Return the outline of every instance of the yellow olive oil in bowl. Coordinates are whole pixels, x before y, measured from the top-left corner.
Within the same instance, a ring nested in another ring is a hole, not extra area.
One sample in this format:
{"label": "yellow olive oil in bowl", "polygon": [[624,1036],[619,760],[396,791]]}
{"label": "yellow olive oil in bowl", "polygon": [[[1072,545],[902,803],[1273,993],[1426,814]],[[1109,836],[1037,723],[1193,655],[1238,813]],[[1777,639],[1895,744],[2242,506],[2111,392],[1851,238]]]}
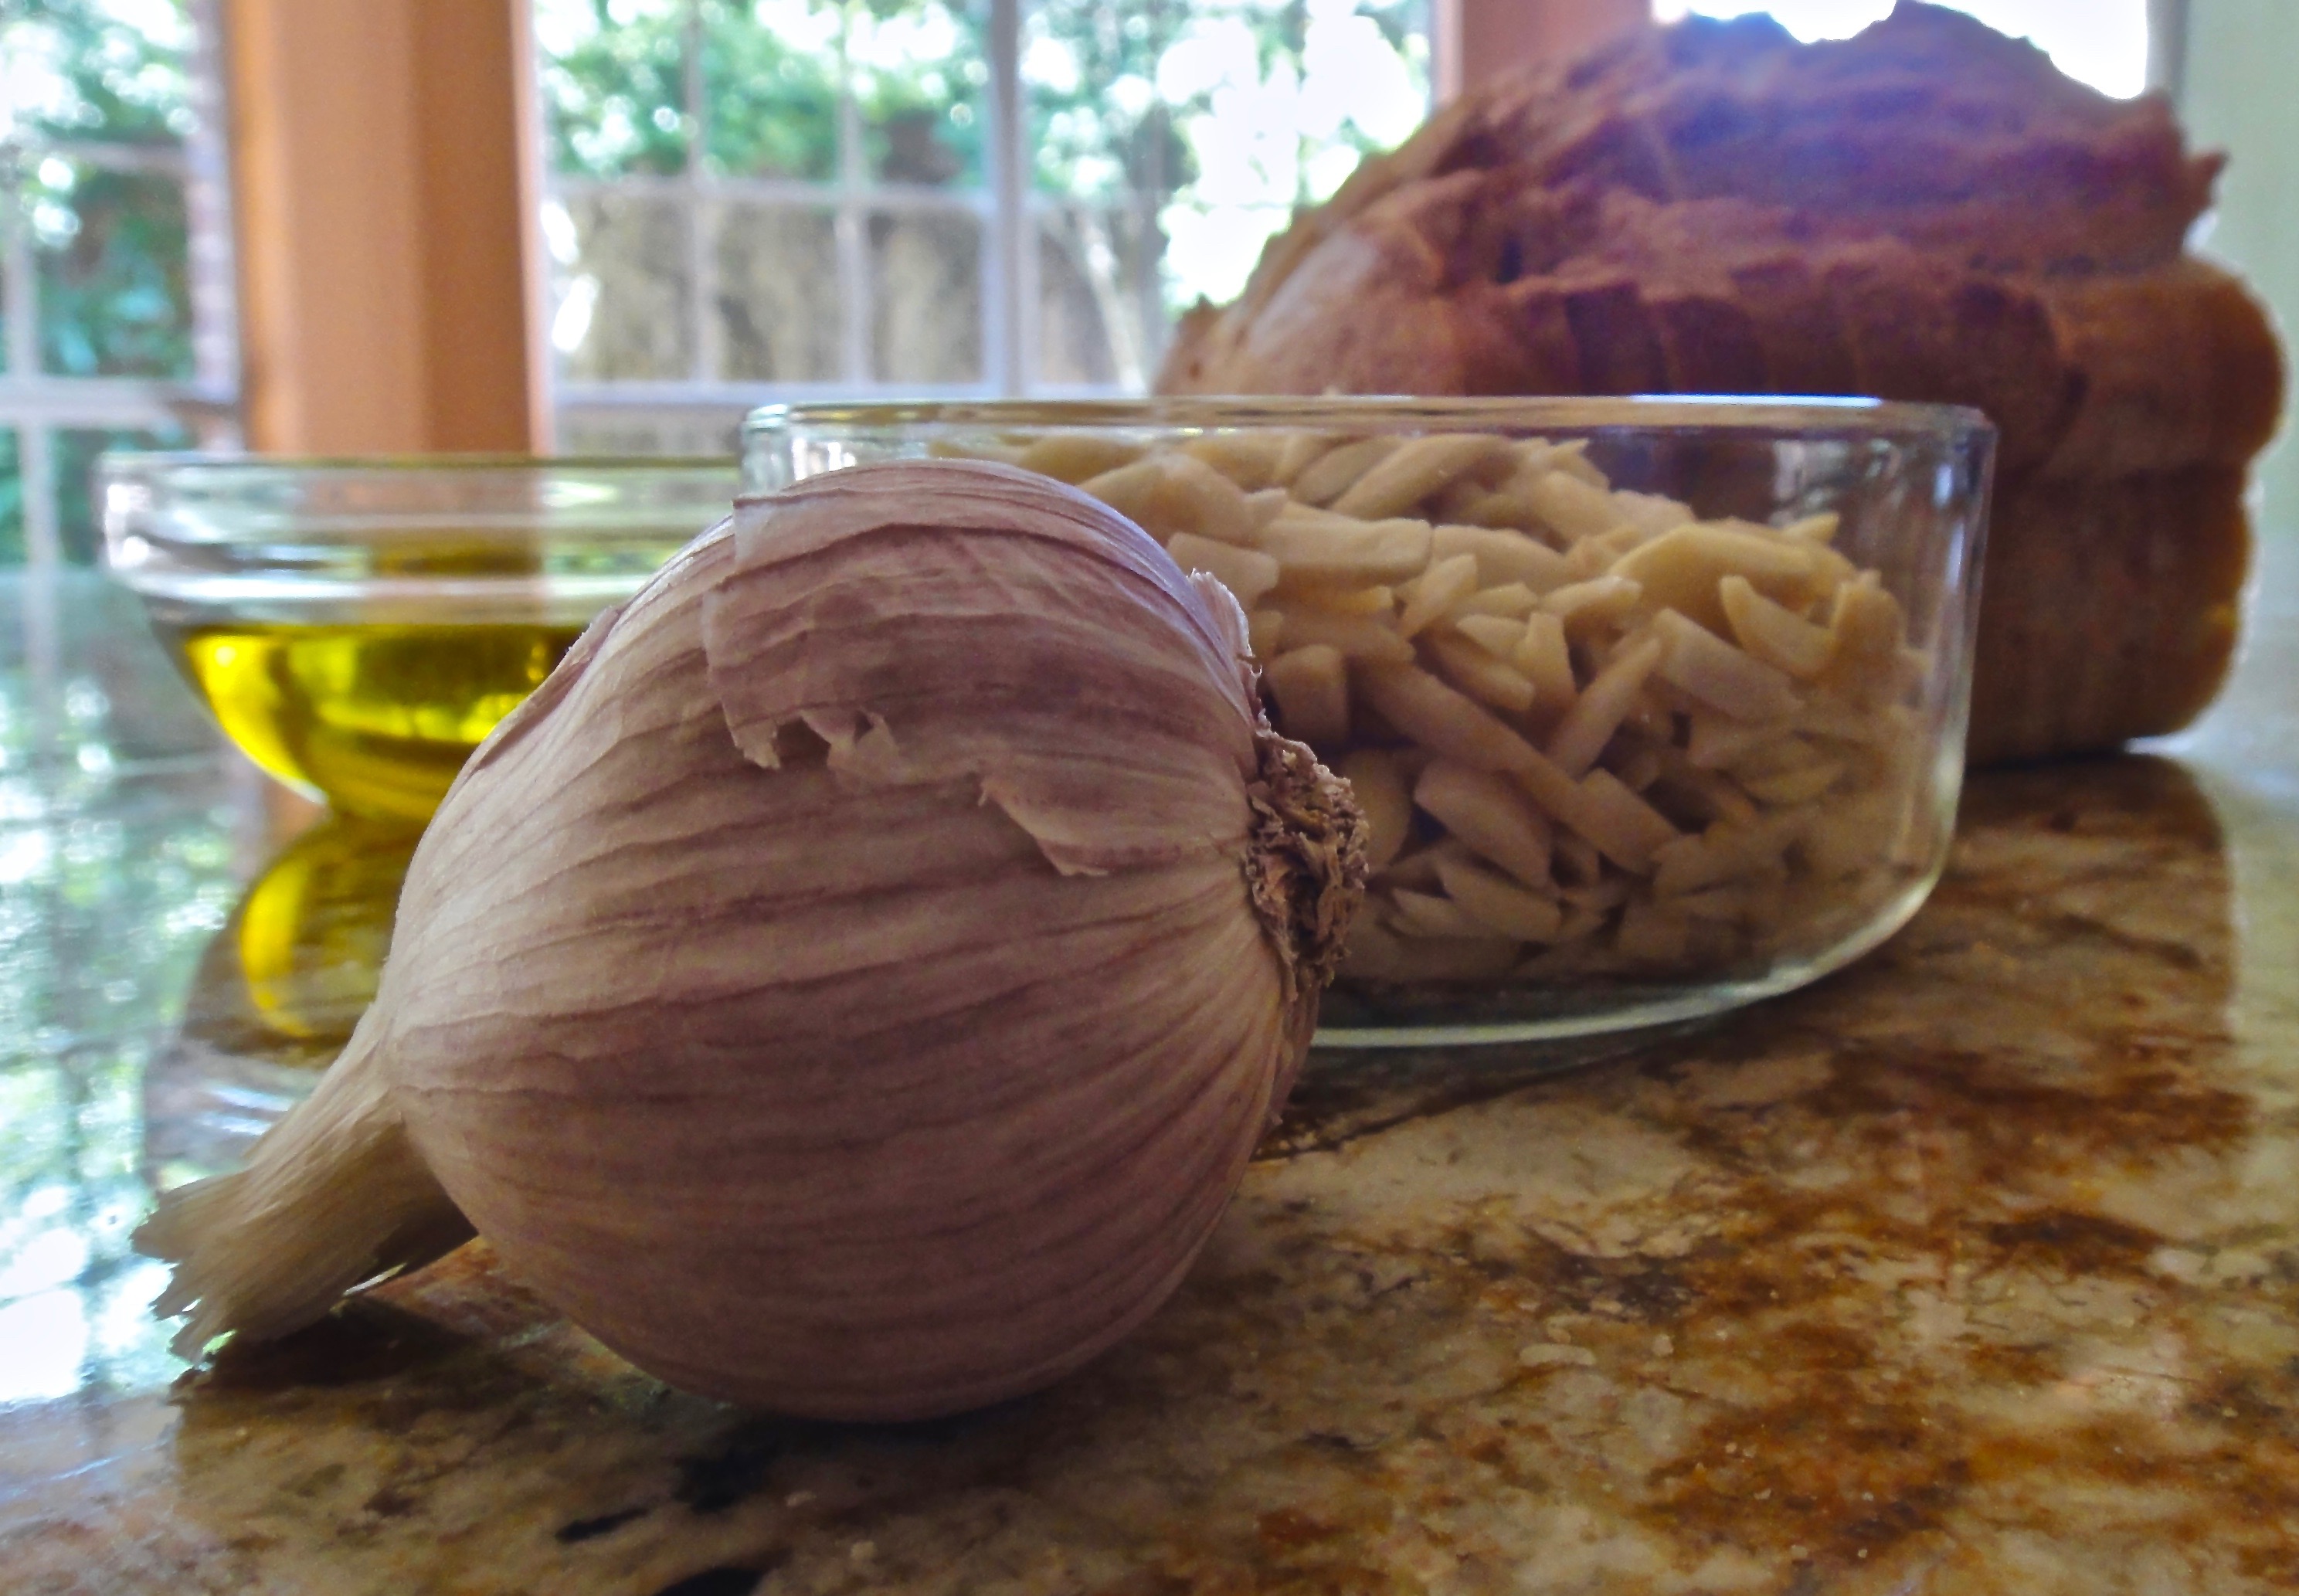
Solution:
{"label": "yellow olive oil in bowl", "polygon": [[267,773],[348,815],[425,819],[433,812],[467,757],[499,720],[544,679],[579,634],[579,626],[207,624],[178,628],[158,622],[154,629],[231,739]]}
{"label": "yellow olive oil in bowl", "polygon": [[235,744],[270,775],[351,817],[425,821],[478,742],[545,678],[597,611],[630,595],[665,559],[727,511],[737,485],[731,461],[452,458],[284,462],[222,456],[108,456],[102,470],[107,564],[144,599],[158,637]]}

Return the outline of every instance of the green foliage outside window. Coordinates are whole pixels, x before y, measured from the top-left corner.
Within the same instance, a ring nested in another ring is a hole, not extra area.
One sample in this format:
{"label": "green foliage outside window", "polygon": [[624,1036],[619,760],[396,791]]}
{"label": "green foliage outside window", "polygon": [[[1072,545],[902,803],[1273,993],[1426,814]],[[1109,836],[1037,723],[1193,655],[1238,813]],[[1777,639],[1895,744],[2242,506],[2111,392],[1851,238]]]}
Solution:
{"label": "green foliage outside window", "polygon": [[[838,175],[838,96],[843,70],[873,144],[869,170],[894,180],[934,180],[901,165],[903,135],[883,132],[924,122],[957,177],[982,181],[987,68],[986,4],[909,0],[700,0],[691,23],[685,0],[539,0],[538,18],[552,164],[563,174],[593,178],[683,171],[688,156],[687,50],[696,44],[708,128],[705,162],[721,174],[830,181]],[[1352,9],[1304,0],[1034,0],[1025,7],[1027,129],[1038,187],[1072,199],[1183,191],[1198,178],[1196,160],[1178,124],[1215,113],[1216,87],[1162,70],[1174,48],[1216,26],[1242,30],[1263,78],[1299,82],[1307,73],[1313,21],[1324,13],[1361,16],[1426,85],[1426,0],[1363,0]],[[1332,140],[1355,154],[1385,143],[1345,120]]]}
{"label": "green foliage outside window", "polygon": [[169,176],[109,170],[50,157],[40,162],[27,191],[37,266],[42,369],[68,376],[130,376],[186,379],[194,374],[188,279],[188,230],[182,185]]}
{"label": "green foliage outside window", "polygon": [[[1233,293],[1253,253],[1291,208],[1327,198],[1363,154],[1395,144],[1426,111],[1428,0],[1023,0],[1020,72],[1028,180],[1044,200],[1142,215],[1139,222],[1072,218],[1088,229],[1149,229],[1148,261],[1164,262],[1165,295],[1174,308],[1202,293]],[[867,180],[977,187],[987,181],[989,7],[985,0],[537,0],[552,164],[566,176],[597,179],[686,171],[695,128],[690,93],[702,102],[701,169],[717,175],[834,183],[850,158]],[[842,95],[852,107],[859,148],[842,149]]]}
{"label": "green foliage outside window", "polygon": [[689,135],[685,102],[686,8],[681,0],[539,0],[536,10],[538,40],[544,62],[542,77],[546,136],[554,169],[573,176],[673,175],[686,170]]}
{"label": "green foliage outside window", "polygon": [[19,213],[12,224],[29,229],[37,264],[42,369],[54,375],[187,378],[193,372],[188,282],[188,234],[181,180],[167,173],[115,170],[43,149],[58,142],[178,146],[191,125],[192,23],[184,0],[9,0],[0,13],[0,57],[9,61],[12,82],[29,88],[0,133],[16,146],[12,176]]}
{"label": "green foliage outside window", "polygon": [[0,131],[46,139],[157,145],[178,145],[191,129],[193,115],[189,79],[194,37],[192,20],[185,0],[0,0],[0,52],[14,70],[13,83],[32,87],[27,103],[15,106],[15,126]]}
{"label": "green foliage outside window", "polygon": [[668,176],[685,170],[694,129],[689,74],[700,82],[705,128],[702,163],[717,175],[830,182],[839,177],[841,82],[851,93],[862,128],[866,171],[884,181],[938,183],[983,181],[981,95],[987,79],[984,7],[914,0],[700,0],[691,14],[684,0],[539,0],[536,15],[552,167],[569,177]]}
{"label": "green foliage outside window", "polygon": [[[1158,0],[1124,5],[1107,0],[1036,0],[1027,10],[1032,39],[1024,55],[1036,181],[1042,189],[1081,199],[1125,190],[1161,195],[1186,192],[1203,176],[1197,153],[1183,131],[1191,123],[1223,118],[1222,88],[1177,54],[1224,34],[1245,45],[1263,85],[1299,84],[1311,74],[1312,24],[1355,17],[1371,25],[1390,54],[1412,65],[1426,99],[1426,0],[1358,0],[1355,5],[1308,0]],[[1302,134],[1358,156],[1394,141],[1373,137],[1357,121],[1343,120],[1330,134]],[[1280,203],[1310,203],[1326,196],[1318,185],[1302,183]]]}
{"label": "green foliage outside window", "polygon": [[[714,173],[829,182],[838,176],[839,72],[835,54],[794,42],[783,31],[759,27],[739,0],[713,0],[701,7],[701,77],[706,98],[707,162]],[[841,22],[835,8],[824,7],[816,23],[827,20],[834,33]]]}
{"label": "green foliage outside window", "polygon": [[[0,221],[28,245],[34,276],[39,375],[181,380],[195,375],[189,282],[189,237],[183,177],[169,162],[193,128],[195,29],[187,0],[0,0],[0,62],[5,62],[10,97],[0,108]],[[46,435],[65,558],[87,564],[95,553],[88,469],[104,446],[185,442],[181,430],[115,432],[69,427]],[[0,567],[21,565],[27,556],[19,428],[0,431]],[[124,146],[129,164],[108,163],[96,154],[104,146]]]}
{"label": "green foliage outside window", "polygon": [[15,431],[0,428],[0,570],[22,565],[25,560],[22,490]]}

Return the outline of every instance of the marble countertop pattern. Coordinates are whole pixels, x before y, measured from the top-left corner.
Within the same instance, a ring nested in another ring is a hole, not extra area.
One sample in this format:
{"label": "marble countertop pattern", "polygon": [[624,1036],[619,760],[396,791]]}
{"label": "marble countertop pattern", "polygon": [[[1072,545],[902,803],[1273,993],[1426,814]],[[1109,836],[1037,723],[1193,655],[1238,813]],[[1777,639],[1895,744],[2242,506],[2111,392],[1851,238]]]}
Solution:
{"label": "marble countertop pattern", "polygon": [[[1248,1592],[2217,1593],[2299,1591],[2299,605],[2262,601],[2237,686],[2201,729],[2157,751],[1974,778],[1949,875],[1910,927],[1861,965],[1787,999],[1643,1050],[1573,1061],[1531,1049],[1318,1055],[1199,1267],[1145,1330],[1056,1391],[962,1419],[875,1429],[752,1417],[666,1390],[553,1316],[477,1245],[360,1298],[310,1333],[185,1373],[142,1311],[158,1280],[123,1241],[154,1187],[224,1163],[307,1082],[361,1002],[380,921],[344,860],[370,856],[310,820],[213,744],[113,596],[84,582],[59,594],[1,588],[0,975],[0,1588],[8,1592],[692,1595],[867,1592],[1243,1596]],[[259,935],[285,901],[311,960],[274,969]]]}

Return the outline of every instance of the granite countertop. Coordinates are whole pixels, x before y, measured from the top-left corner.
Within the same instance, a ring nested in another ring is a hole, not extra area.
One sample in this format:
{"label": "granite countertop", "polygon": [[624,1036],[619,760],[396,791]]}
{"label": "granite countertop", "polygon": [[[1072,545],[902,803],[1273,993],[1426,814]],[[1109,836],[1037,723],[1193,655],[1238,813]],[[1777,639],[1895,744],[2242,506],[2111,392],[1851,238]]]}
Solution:
{"label": "granite countertop", "polygon": [[78,578],[54,593],[0,586],[0,1587],[11,1592],[2208,1592],[2299,1590],[2299,581],[2271,579],[2236,688],[2200,730],[2156,752],[1976,777],[1949,876],[1908,929],[1849,972],[1703,1031],[1575,1067],[1529,1049],[1320,1056],[1179,1297],[1118,1351],[1045,1395],[930,1426],[848,1427],[753,1417],[665,1390],[551,1315],[477,1245],[367,1295],[304,1335],[186,1374],[144,1310],[160,1277],[124,1241],[155,1187],[226,1163],[311,1079],[363,1000],[388,901],[393,841],[311,819],[215,745],[116,596]]}

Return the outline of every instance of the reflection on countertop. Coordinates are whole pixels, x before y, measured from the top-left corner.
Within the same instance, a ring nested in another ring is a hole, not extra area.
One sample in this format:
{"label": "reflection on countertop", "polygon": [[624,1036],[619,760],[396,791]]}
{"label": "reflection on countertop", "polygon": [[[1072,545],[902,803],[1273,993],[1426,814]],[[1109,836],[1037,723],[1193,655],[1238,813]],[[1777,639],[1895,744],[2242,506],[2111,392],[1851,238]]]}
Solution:
{"label": "reflection on countertop", "polygon": [[163,1184],[237,1168],[251,1142],[311,1090],[375,994],[399,892],[420,830],[394,824],[324,815],[270,857],[207,944],[187,990],[181,1019],[146,1067],[144,1089],[145,1166],[170,1173]]}
{"label": "reflection on countertop", "polygon": [[[2238,685],[2203,728],[2143,755],[1988,774],[1972,782],[1950,875],[1908,930],[1857,968],[1755,1012],[1567,1074],[1531,1050],[1320,1056],[1191,1280],[1141,1334],[1058,1390],[963,1420],[876,1430],[751,1417],[660,1388],[552,1316],[476,1244],[276,1348],[235,1351],[183,1378],[143,1311],[157,1276],[123,1244],[153,1186],[218,1166],[308,1081],[362,1001],[403,844],[283,806],[203,733],[156,655],[91,583],[54,599],[45,659],[0,657],[0,1584],[13,1589],[534,1592],[1373,1590],[2250,1592],[2299,1576],[2299,613],[2262,615]],[[0,651],[25,633],[0,587]]]}

